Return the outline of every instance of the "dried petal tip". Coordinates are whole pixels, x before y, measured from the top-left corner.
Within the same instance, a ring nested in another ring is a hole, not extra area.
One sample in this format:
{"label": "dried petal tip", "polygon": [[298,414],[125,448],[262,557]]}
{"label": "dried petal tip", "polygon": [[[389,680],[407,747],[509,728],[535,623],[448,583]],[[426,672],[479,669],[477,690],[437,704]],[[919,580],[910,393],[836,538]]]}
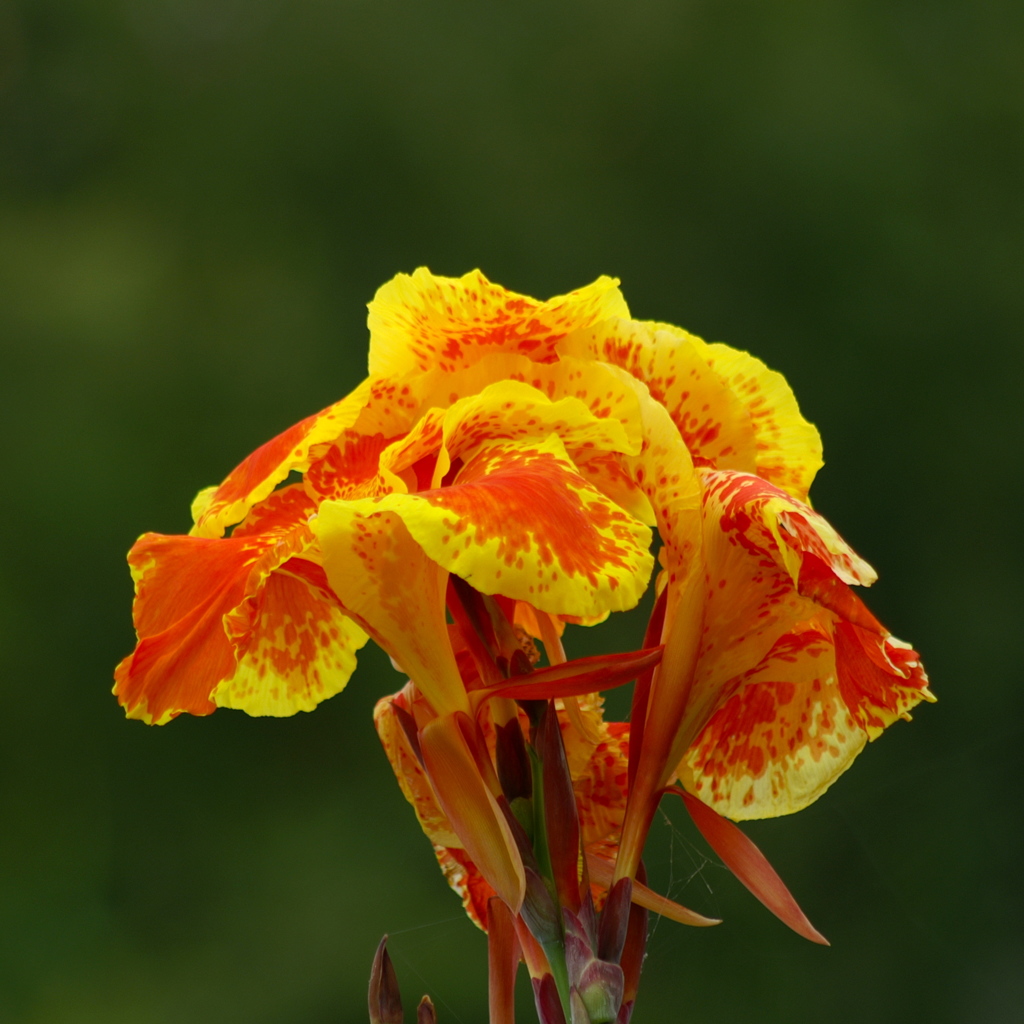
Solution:
{"label": "dried petal tip", "polygon": [[424,995],[419,1004],[417,1011],[417,1024],[436,1024],[437,1020],[436,1011],[433,1004],[428,995]]}
{"label": "dried petal tip", "polygon": [[368,1000],[369,1018],[370,1024],[403,1024],[403,1014],[400,994],[395,971],[386,949],[387,937],[386,934],[381,940],[373,960],[370,978]]}

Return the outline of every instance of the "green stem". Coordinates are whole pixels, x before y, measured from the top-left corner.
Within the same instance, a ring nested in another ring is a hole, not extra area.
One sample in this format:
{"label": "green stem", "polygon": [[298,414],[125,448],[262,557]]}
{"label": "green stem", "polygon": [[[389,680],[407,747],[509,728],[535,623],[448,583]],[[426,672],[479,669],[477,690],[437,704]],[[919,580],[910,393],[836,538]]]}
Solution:
{"label": "green stem", "polygon": [[566,1021],[571,1020],[571,1013],[569,995],[569,982],[565,957],[565,946],[563,941],[559,939],[550,943],[541,944],[552,972],[559,995]]}

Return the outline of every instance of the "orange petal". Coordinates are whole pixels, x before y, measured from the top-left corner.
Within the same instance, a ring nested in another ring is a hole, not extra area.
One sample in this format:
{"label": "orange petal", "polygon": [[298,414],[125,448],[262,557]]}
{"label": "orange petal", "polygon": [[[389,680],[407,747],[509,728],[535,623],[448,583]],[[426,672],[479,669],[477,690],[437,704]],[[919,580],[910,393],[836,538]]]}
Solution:
{"label": "orange petal", "polygon": [[254,509],[229,539],[144,535],[128,556],[136,582],[135,617],[139,640],[135,653],[117,666],[115,690],[130,716],[161,724],[181,713],[208,714],[218,705],[241,707],[253,714],[289,714],[308,708],[343,687],[355,664],[355,650],[365,642],[362,631],[344,617],[318,566],[301,556],[311,555],[312,539],[305,522],[313,505],[298,485],[278,491]]}
{"label": "orange petal", "polygon": [[279,482],[285,479],[292,470],[304,471],[309,465],[313,446],[337,437],[354,423],[369,394],[368,382],[364,382],[344,399],[294,425],[260,447],[239,464],[220,485],[200,492],[192,506],[195,525],[191,532],[193,536],[220,537],[227,527],[241,521],[251,507],[268,496]]}
{"label": "orange petal", "polygon": [[[632,900],[635,904],[682,924],[699,927],[705,927],[720,924],[722,920],[705,917],[657,893],[635,879],[632,884]],[[614,864],[605,858],[587,854],[587,866],[592,882],[603,888],[610,888],[614,883]]]}
{"label": "orange petal", "polygon": [[910,719],[909,710],[922,700],[931,702],[936,699],[928,687],[928,679],[917,653],[907,644],[887,634],[882,636],[849,622],[838,622],[835,632],[836,654],[839,688],[845,704],[853,717],[872,740],[898,718]]}
{"label": "orange petal", "polygon": [[369,364],[371,375],[390,376],[439,369],[447,374],[496,350],[521,353],[540,363],[555,361],[555,345],[570,331],[612,316],[629,315],[615,280],[603,276],[585,288],[543,302],[508,291],[488,281],[478,270],[457,279],[436,276],[421,267],[411,275],[400,274],[379,289],[369,306],[370,351]]}
{"label": "orange petal", "polygon": [[758,848],[736,825],[721,817],[699,800],[682,791],[678,792],[700,832],[730,870],[766,907],[789,927],[808,940],[823,945],[830,944],[811,924],[773,868]]}
{"label": "orange petal", "polygon": [[475,759],[460,728],[458,715],[448,715],[429,722],[420,732],[420,745],[425,769],[441,807],[470,858],[483,876],[514,913],[518,913],[525,894],[525,876],[521,857],[506,819],[489,787],[481,776]]}
{"label": "orange petal", "polygon": [[134,545],[128,557],[136,584],[134,614],[139,641],[134,652],[116,667],[114,691],[129,717],[140,718],[150,724],[163,724],[183,712],[205,716],[216,709],[208,694],[235,670],[234,652],[223,628],[223,617],[242,601],[251,565],[263,555],[263,546],[240,540],[221,541],[187,537],[145,534]]}

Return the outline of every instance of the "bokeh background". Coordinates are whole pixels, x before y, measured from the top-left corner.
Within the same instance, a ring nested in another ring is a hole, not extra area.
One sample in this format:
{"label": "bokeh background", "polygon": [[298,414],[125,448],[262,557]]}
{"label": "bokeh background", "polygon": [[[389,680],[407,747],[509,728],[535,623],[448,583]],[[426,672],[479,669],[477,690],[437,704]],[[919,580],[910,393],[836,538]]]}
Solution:
{"label": "bokeh background", "polygon": [[[365,1021],[365,981],[376,940],[387,930],[408,1005],[429,990],[445,1024],[485,1021],[485,940],[462,917],[393,781],[370,724],[372,703],[402,680],[369,648],[350,688],[309,715],[259,721],[228,711],[155,729],[125,720],[110,694],[112,665],[133,646],[125,552],[139,532],[187,530],[190,499],[266,438],[345,393],[365,374],[365,304],[384,280],[420,265],[454,276],[476,266],[513,289],[547,298],[609,273],[620,277],[632,310],[750,350],[787,375],[827,447],[814,501],[882,574],[870,601],[880,618],[923,650],[940,702],[892,728],[818,804],[797,816],[748,826],[833,946],[812,948],[775,921],[718,864],[675,807],[656,825],[650,869],[679,900],[727,920],[710,932],[656,925],[636,1022],[987,1024],[1024,1021],[1021,464],[1024,294],[1024,5],[973,0],[854,2],[695,0],[23,0],[0,4],[0,432],[5,472],[0,563],[0,1020],[14,1024],[316,1024]],[[635,617],[610,635],[571,637],[574,654],[640,640]]]}

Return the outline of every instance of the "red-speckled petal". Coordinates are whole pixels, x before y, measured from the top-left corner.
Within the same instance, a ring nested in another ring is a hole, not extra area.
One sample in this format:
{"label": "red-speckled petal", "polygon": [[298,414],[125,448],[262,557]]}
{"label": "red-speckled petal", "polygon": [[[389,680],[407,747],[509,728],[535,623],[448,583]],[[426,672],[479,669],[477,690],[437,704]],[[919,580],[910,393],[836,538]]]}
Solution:
{"label": "red-speckled petal", "polygon": [[379,471],[380,456],[390,442],[383,434],[364,435],[351,431],[346,431],[332,443],[318,447],[303,480],[305,490],[316,503],[326,499],[355,499],[381,493]]}
{"label": "red-speckled petal", "polygon": [[356,652],[367,642],[367,634],[343,612],[328,584],[322,567],[306,559],[293,557],[271,572],[266,564],[256,569],[262,585],[223,621],[238,661],[235,673],[215,688],[210,696],[217,706],[236,708],[255,716],[289,716],[299,711],[309,711],[344,688],[356,666]]}
{"label": "red-speckled petal", "polygon": [[542,443],[498,443],[481,448],[462,468],[453,485],[415,495],[390,495],[380,499],[380,507],[396,512],[431,559],[470,582],[479,591],[525,601],[542,610],[558,614],[587,616],[633,607],[643,592],[651,571],[650,530],[586,483],[575,470],[554,434]]}
{"label": "red-speckled petal", "polygon": [[461,400],[447,410],[444,420],[444,444],[450,459],[470,457],[480,446],[497,441],[515,441],[525,439],[543,439],[550,434],[556,434],[565,447],[587,451],[602,451],[634,454],[639,448],[638,439],[631,440],[619,420],[612,416],[596,416],[580,397],[566,396],[553,401],[540,390],[525,382],[509,380],[490,384],[478,394]]}
{"label": "red-speckled petal", "polygon": [[756,437],[756,473],[798,499],[805,501],[814,477],[823,464],[821,439],[817,429],[803,418],[791,389],[782,375],[769,369],[758,358],[720,343],[712,343],[703,348],[709,365],[721,378],[733,394],[737,395],[749,413]]}
{"label": "red-speckled petal", "polygon": [[191,507],[195,524],[190,534],[200,537],[220,537],[228,527],[241,521],[253,505],[267,497],[278,483],[286,478],[292,470],[303,471],[308,467],[314,445],[332,440],[352,426],[368,398],[370,382],[365,382],[344,399],[294,425],[256,450],[234,469],[220,485],[200,492]]}
{"label": "red-speckled petal", "polygon": [[810,554],[819,559],[844,583],[870,586],[878,575],[839,535],[827,521],[808,506],[794,499],[777,487],[753,475],[742,473],[705,471],[703,475],[708,521],[717,521],[722,532],[731,536],[733,543],[749,550],[769,553],[780,566],[784,567],[794,582],[799,580],[805,555]]}
{"label": "red-speckled petal", "polygon": [[144,535],[128,556],[136,582],[135,618],[139,641],[136,651],[117,667],[115,691],[129,716],[161,725],[180,713],[209,714],[218,706],[240,707],[252,714],[286,715],[309,708],[343,687],[355,665],[355,652],[366,640],[361,630],[344,617],[320,570],[306,521],[314,506],[299,485],[279,490],[254,509],[229,539]]}
{"label": "red-speckled petal", "polygon": [[698,465],[755,473],[804,500],[814,476],[822,464],[820,438],[815,428],[804,419],[784,378],[747,353],[717,343],[711,345],[679,328],[662,323],[609,320],[572,334],[558,346],[563,354],[609,362],[624,369],[648,386],[653,397],[666,408]]}
{"label": "red-speckled petal", "polygon": [[928,679],[918,654],[910,645],[888,634],[881,635],[850,622],[839,621],[835,629],[836,658],[839,688],[844,701],[854,719],[872,741],[899,718],[910,719],[909,710],[923,700],[932,702],[936,699],[928,687]]}
{"label": "red-speckled petal", "polygon": [[705,509],[703,632],[695,678],[672,762],[682,761],[680,775],[687,789],[729,817],[739,819],[790,813],[811,803],[846,769],[866,742],[922,700],[933,699],[916,653],[890,636],[839,576],[874,578],[825,521],[763,481],[746,475],[709,473]]}
{"label": "red-speckled petal", "polygon": [[436,276],[421,267],[411,275],[400,274],[379,289],[369,307],[370,348],[369,369],[373,376],[392,376],[438,369],[448,373],[474,362],[487,353],[498,350],[521,353],[538,362],[555,361],[555,345],[571,331],[613,316],[625,316],[629,314],[615,280],[603,276],[589,286],[544,302],[514,293],[488,281],[478,270],[456,279]]}
{"label": "red-speckled petal", "polygon": [[817,799],[853,761],[868,739],[843,699],[837,678],[834,642],[826,629],[809,624],[805,629],[783,635],[757,666],[724,685],[722,702],[686,756],[679,776],[685,788],[723,815],[738,821],[795,812]]}

